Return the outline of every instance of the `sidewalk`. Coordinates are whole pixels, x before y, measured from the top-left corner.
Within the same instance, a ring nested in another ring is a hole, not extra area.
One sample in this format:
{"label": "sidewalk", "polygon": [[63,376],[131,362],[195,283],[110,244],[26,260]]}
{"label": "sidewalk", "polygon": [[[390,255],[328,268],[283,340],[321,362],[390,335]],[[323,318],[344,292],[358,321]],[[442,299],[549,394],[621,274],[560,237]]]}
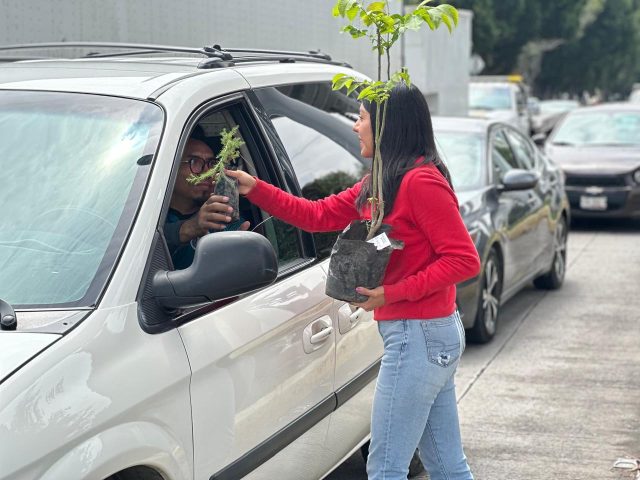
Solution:
{"label": "sidewalk", "polygon": [[[463,360],[457,382],[462,433],[466,452],[477,480],[586,480],[629,478],[610,470],[617,457],[640,457],[640,228],[620,231],[571,231],[569,249],[569,268],[565,284],[560,291],[542,292],[530,288],[512,301],[528,305],[509,326],[512,331],[507,340],[490,352],[479,347],[471,347]],[[472,358],[491,354],[480,371]],[[514,312],[517,306],[510,303],[503,313]],[[473,372],[464,368],[465,363],[474,363]]]}

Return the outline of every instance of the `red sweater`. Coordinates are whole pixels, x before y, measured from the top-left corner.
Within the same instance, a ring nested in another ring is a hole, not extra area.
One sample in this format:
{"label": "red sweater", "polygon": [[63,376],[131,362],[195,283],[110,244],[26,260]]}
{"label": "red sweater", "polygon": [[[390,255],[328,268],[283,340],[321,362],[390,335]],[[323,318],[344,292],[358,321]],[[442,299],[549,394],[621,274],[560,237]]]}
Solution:
{"label": "red sweater", "polygon": [[[393,251],[383,280],[385,305],[376,309],[374,315],[376,320],[417,319],[428,319],[446,317],[455,312],[456,284],[479,274],[480,268],[479,257],[460,215],[457,198],[445,179],[435,166],[431,164],[414,168],[406,173],[400,185],[392,212],[385,216],[384,223],[393,226],[389,236],[404,242],[404,249]],[[370,219],[369,208],[361,216],[355,206],[355,200],[361,188],[362,182],[338,194],[316,201],[312,201],[291,195],[259,179],[247,197],[253,203],[276,217],[309,232],[342,230],[354,219]]]}

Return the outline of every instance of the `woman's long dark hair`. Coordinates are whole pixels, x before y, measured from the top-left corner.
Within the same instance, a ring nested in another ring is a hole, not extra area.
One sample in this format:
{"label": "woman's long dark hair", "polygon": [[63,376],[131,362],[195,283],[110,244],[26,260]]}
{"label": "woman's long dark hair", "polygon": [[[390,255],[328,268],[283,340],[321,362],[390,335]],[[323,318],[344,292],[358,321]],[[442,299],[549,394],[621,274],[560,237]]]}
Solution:
{"label": "woman's long dark hair", "polygon": [[[405,174],[410,170],[418,166],[433,163],[453,188],[449,172],[439,157],[436,149],[430,113],[427,103],[423,95],[415,85],[408,86],[402,82],[395,87],[386,103],[386,115],[384,132],[382,138],[380,148],[383,161],[382,178],[382,188],[385,216],[392,211],[400,184]],[[368,200],[372,195],[372,176],[368,175],[356,200],[356,207],[361,211],[368,204]],[[376,104],[364,101],[363,104],[370,116],[372,129],[375,143]],[[425,156],[421,162],[415,163],[420,156]]]}

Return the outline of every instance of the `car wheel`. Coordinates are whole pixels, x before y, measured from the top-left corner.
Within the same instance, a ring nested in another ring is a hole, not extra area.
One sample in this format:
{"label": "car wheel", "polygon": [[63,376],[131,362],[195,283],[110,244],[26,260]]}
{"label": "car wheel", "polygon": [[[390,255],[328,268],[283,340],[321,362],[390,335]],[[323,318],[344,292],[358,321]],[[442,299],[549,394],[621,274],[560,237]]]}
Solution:
{"label": "car wheel", "polygon": [[488,256],[481,274],[480,285],[480,292],[475,321],[473,326],[469,332],[468,331],[470,340],[478,343],[487,343],[493,338],[497,330],[497,325],[503,282],[503,275],[500,260],[496,251],[492,249]]}
{"label": "car wheel", "polygon": [[553,244],[554,254],[550,270],[546,273],[534,279],[534,285],[538,288],[551,290],[560,288],[564,279],[566,271],[567,238],[568,229],[567,220],[562,216],[556,227]]}
{"label": "car wheel", "polygon": [[[410,463],[409,468],[409,478],[411,478],[426,473],[425,469],[420,459],[419,455],[418,450],[416,450]],[[361,453],[363,457],[366,464],[368,458],[370,442],[367,442],[360,447]]]}

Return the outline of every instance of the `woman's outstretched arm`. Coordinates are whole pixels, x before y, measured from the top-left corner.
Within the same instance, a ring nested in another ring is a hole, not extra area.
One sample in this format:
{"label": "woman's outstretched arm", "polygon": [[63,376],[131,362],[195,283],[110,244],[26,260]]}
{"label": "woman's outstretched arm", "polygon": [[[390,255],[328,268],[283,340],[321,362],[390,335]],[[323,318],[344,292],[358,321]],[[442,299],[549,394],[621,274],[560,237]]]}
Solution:
{"label": "woman's outstretched arm", "polygon": [[361,218],[355,206],[355,201],[361,187],[361,182],[348,189],[320,200],[313,201],[292,195],[272,185],[241,171],[227,171],[226,174],[239,180],[239,192],[246,196],[250,201],[270,214],[290,224],[309,232],[334,231],[343,229],[353,220]]}

